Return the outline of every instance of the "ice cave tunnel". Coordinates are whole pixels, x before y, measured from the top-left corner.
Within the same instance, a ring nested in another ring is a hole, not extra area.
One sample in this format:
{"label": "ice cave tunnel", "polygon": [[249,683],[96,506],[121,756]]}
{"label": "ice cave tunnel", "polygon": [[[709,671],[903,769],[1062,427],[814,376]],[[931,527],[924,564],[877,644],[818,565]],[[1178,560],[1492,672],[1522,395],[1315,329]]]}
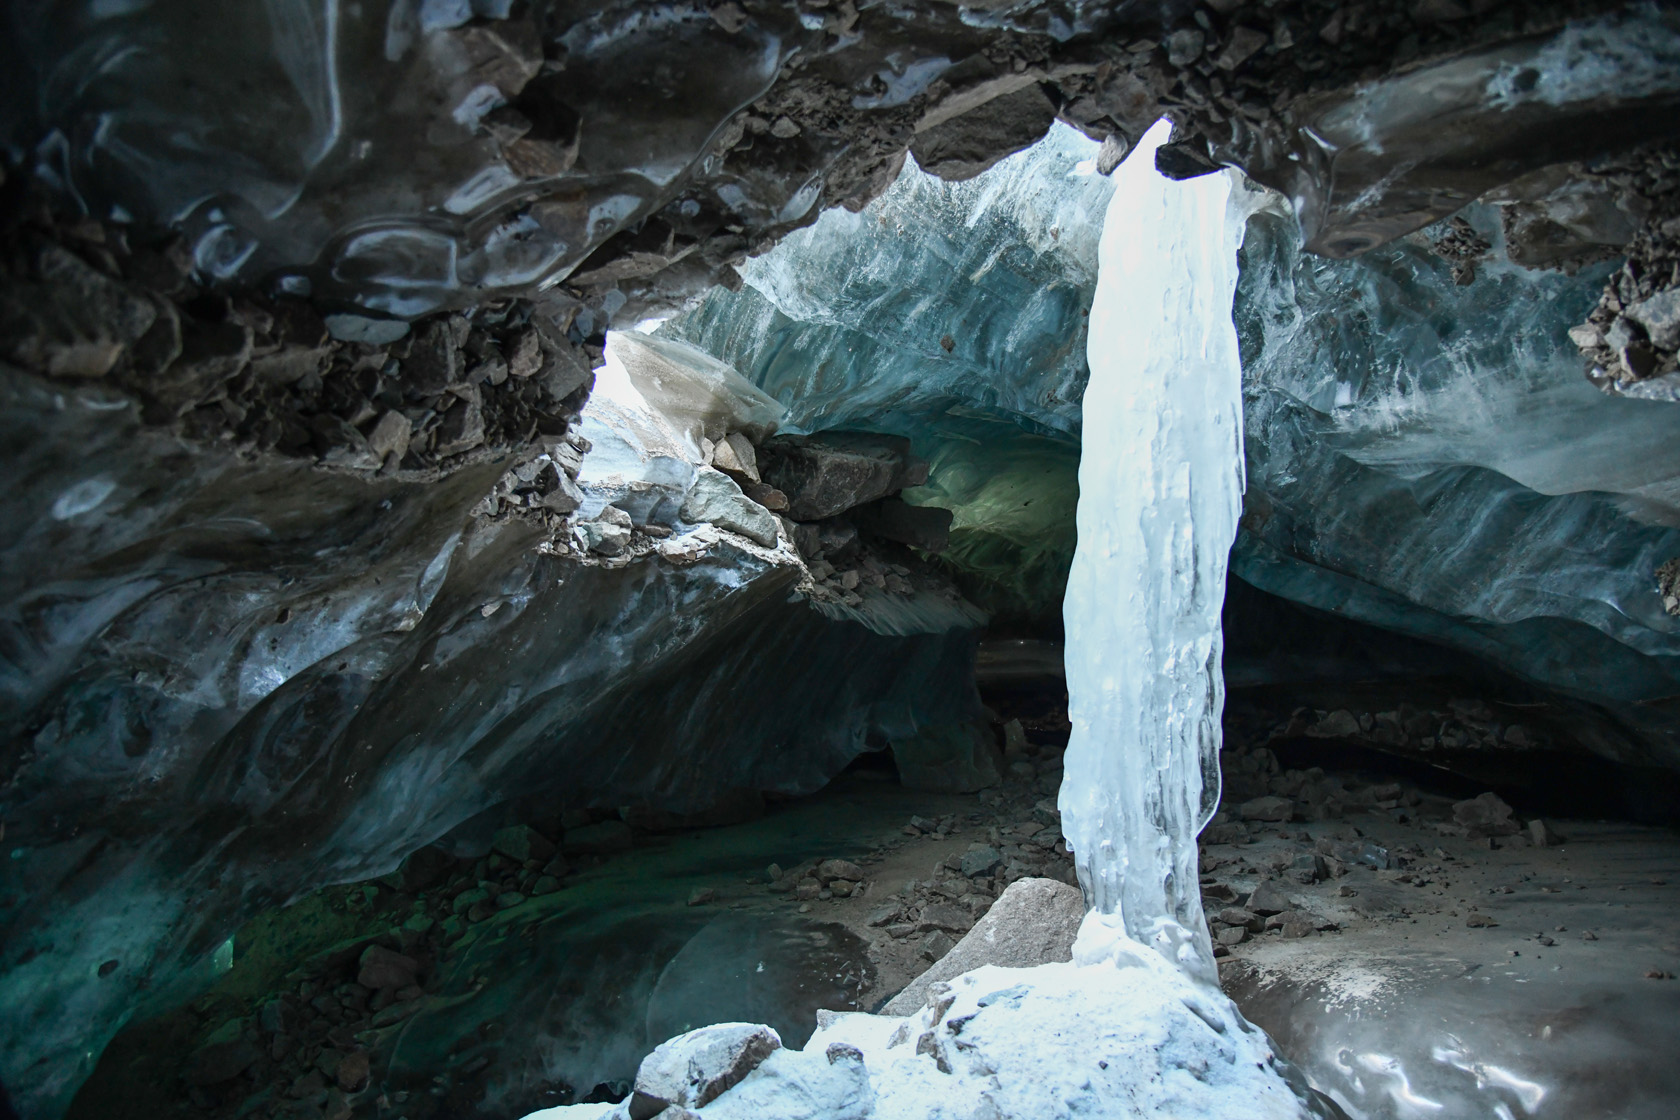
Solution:
{"label": "ice cave tunnel", "polygon": [[1481,1120],[1664,1120],[1680,1113],[1680,19],[1672,5],[1591,0],[612,0],[263,0],[7,1],[0,63],[0,1120]]}

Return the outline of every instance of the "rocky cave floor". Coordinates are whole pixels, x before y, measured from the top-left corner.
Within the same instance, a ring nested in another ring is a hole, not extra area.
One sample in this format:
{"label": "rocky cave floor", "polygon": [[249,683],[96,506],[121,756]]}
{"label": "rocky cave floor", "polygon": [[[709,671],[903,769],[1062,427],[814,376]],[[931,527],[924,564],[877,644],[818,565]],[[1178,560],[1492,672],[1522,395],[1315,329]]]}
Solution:
{"label": "rocky cave floor", "polygon": [[[1075,881],[1054,808],[1068,726],[1063,703],[1035,692],[988,695],[1008,773],[1002,786],[970,794],[906,791],[879,756],[869,756],[814,796],[739,807],[733,822],[705,829],[675,818],[584,814],[497,831],[491,851],[475,860],[427,848],[384,879],[329,888],[259,917],[234,937],[231,964],[205,996],[120,1034],[77,1099],[72,1117],[518,1117],[537,1107],[620,1096],[640,1054],[666,1036],[722,1017],[771,1022],[796,1046],[810,1033],[818,1007],[874,1010],[948,952],[1012,881],[1033,876]],[[1340,1068],[1359,1090],[1413,1089],[1402,1067],[1407,1049],[1516,1051],[1571,1038],[1549,1061],[1583,1103],[1673,1098],[1676,1074],[1653,1049],[1680,1024],[1680,838],[1667,828],[1604,819],[1535,817],[1490,791],[1471,797],[1466,778],[1347,750],[1343,724],[1361,714],[1235,703],[1228,709],[1224,807],[1202,836],[1201,883],[1223,984],[1246,1013],[1321,1080]],[[1467,731],[1452,718],[1479,705],[1466,701],[1429,717]],[[1360,766],[1283,765],[1312,758],[1356,758]],[[577,1070],[617,1071],[579,1084]]]}

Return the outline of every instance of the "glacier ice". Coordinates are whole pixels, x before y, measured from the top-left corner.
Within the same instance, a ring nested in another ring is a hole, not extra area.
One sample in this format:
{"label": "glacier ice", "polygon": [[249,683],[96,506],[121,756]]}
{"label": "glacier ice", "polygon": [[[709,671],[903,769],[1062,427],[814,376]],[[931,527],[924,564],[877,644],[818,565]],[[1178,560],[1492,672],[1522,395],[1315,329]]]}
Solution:
{"label": "glacier ice", "polygon": [[1615,708],[1631,726],[1662,718],[1646,701],[1673,694],[1680,671],[1680,623],[1664,613],[1652,572],[1680,550],[1680,419],[1666,403],[1610,398],[1588,385],[1566,331],[1594,305],[1611,264],[1583,268],[1575,275],[1523,269],[1506,261],[1498,212],[1480,204],[1463,215],[1493,247],[1470,284],[1458,285],[1431,245],[1445,230],[1427,230],[1352,261],[1328,261],[1305,254],[1293,215],[1271,208],[1250,219],[1235,310],[1243,351],[1248,496],[1232,571],[1256,587],[1308,605],[1469,651],[1533,680]]}
{"label": "glacier ice", "polygon": [[1222,683],[1220,617],[1227,561],[1241,506],[1241,371],[1230,307],[1237,280],[1237,256],[1251,197],[1225,172],[1175,185],[1154,170],[1152,150],[1166,139],[1166,125],[1157,125],[1115,173],[1088,342],[1091,376],[1085,392],[1077,542],[1064,607],[1071,734],[1060,801],[1064,828],[1089,903],[1196,976],[1213,979],[1213,956],[1198,889],[1196,836],[1217,806]]}
{"label": "glacier ice", "polygon": [[908,162],[890,189],[858,213],[835,209],[742,267],[743,291],[711,293],[696,309],[662,324],[659,335],[689,342],[729,363],[790,409],[788,432],[882,426],[913,436],[895,425],[960,407],[1015,418],[1053,433],[1076,434],[1085,369],[1085,312],[1097,276],[1096,237],[1112,186],[1093,170],[1097,146],[1069,127],[1057,124],[1042,142],[964,183],[943,183]]}
{"label": "glacier ice", "polygon": [[[901,620],[894,632],[835,622],[791,599],[801,570],[788,551],[762,548],[705,525],[692,530],[709,545],[680,563],[655,560],[612,568],[538,551],[546,537],[526,521],[482,521],[469,516],[507,464],[487,461],[437,481],[374,479],[192,447],[144,430],[134,403],[108,386],[60,386],[0,367],[0,442],[16,470],[0,505],[0,720],[18,762],[0,796],[8,843],[0,883],[0,1079],[27,1115],[60,1115],[115,1031],[195,996],[216,950],[252,914],[326,883],[367,880],[472,819],[595,802],[693,812],[743,787],[806,793],[822,786],[870,742],[974,717],[972,616]],[[751,706],[714,703],[746,679],[765,691]],[[679,431],[670,457],[694,471]]]}

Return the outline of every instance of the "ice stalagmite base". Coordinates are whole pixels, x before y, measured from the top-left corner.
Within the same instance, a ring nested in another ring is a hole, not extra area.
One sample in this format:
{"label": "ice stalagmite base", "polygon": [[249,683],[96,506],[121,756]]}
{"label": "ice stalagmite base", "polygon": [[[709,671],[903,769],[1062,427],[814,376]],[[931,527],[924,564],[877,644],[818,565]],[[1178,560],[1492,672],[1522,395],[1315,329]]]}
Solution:
{"label": "ice stalagmite base", "polygon": [[1222,172],[1178,184],[1156,172],[1152,151],[1167,135],[1160,123],[1118,170],[1099,251],[1100,271],[1088,337],[1090,380],[1084,397],[1077,549],[1064,603],[1071,731],[1061,798],[1064,827],[1089,902],[1140,942],[1152,945],[1193,975],[1212,979],[1213,961],[1198,891],[1195,837],[1217,806],[1219,725],[1222,702],[1220,611],[1241,498],[1241,370],[1231,310],[1245,208],[1231,204],[1233,178]]}

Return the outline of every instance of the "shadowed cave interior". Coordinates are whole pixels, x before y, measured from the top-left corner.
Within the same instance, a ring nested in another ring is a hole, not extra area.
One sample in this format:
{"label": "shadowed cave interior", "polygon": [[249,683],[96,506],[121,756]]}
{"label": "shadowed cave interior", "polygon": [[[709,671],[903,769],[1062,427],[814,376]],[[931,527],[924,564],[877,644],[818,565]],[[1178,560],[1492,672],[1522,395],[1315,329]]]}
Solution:
{"label": "shadowed cave interior", "polygon": [[[36,1118],[1036,1120],[1065,1116],[1667,1118],[1680,1096],[1669,1048],[1680,1003],[1680,18],[1659,3],[1321,0],[621,3],[589,10],[533,0],[282,1],[229,9],[155,2],[9,6],[0,104],[0,526],[0,1115]],[[1163,467],[1209,418],[1174,396],[1115,427],[1113,377],[1227,387],[1221,455]],[[1192,751],[1118,771],[1146,749],[1090,716],[1116,688]],[[1182,856],[1160,915],[1112,902],[1105,858],[1140,882],[1160,852]],[[1213,603],[1202,646],[1125,627]],[[1141,543],[1161,582],[1119,579],[1112,532]],[[1190,928],[1176,955],[1138,932],[1150,918]],[[1241,481],[1225,537],[1207,480]],[[1139,498],[1139,519],[1104,522],[1110,495]]]}

